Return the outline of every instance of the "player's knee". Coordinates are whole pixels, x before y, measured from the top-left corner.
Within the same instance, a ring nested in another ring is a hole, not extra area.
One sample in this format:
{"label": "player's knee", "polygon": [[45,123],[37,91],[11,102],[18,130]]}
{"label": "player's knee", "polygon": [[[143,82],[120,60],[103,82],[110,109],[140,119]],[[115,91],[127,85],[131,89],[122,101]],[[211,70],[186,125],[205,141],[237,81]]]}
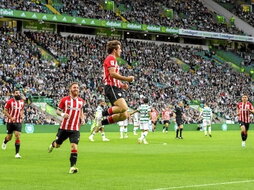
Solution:
{"label": "player's knee", "polygon": [[18,139],[20,139],[20,135],[19,134],[15,134],[15,138]]}
{"label": "player's knee", "polygon": [[128,106],[121,106],[119,111],[121,112],[119,113],[123,113],[128,111]]}
{"label": "player's knee", "polygon": [[120,117],[122,121],[127,119],[128,117],[128,112],[126,111],[122,113],[121,113]]}
{"label": "player's knee", "polygon": [[12,140],[12,135],[9,135],[5,138],[9,141]]}
{"label": "player's knee", "polygon": [[71,145],[71,150],[77,150],[78,147],[77,144],[73,143]]}

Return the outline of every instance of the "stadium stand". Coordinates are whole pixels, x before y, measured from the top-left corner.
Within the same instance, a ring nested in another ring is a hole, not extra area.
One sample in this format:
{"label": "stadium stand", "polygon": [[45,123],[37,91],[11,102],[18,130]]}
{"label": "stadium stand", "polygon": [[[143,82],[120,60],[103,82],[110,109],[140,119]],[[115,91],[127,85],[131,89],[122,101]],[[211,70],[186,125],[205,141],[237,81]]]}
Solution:
{"label": "stadium stand", "polygon": [[[175,0],[166,1],[162,0],[155,1],[149,0],[141,0],[131,1],[121,0],[115,1],[115,5],[113,9],[107,9],[105,6],[104,1],[95,0],[63,0],[61,1],[53,1],[52,6],[62,14],[89,18],[103,19],[115,21],[120,21],[124,19],[125,21],[134,23],[154,25],[165,26],[175,28],[191,29],[196,30],[215,32],[235,34],[243,34],[243,32],[236,28],[234,24],[224,23],[219,23],[216,18],[216,14],[210,11],[204,6],[200,0],[195,1]],[[49,9],[45,5],[45,1],[20,1],[14,0],[10,1],[0,0],[0,8],[7,8],[21,10],[50,13]],[[172,16],[167,15],[166,10],[172,10]]]}
{"label": "stadium stand", "polygon": [[244,10],[243,6],[245,5],[249,6],[250,7],[252,6],[248,3],[240,1],[232,0],[216,0],[216,2],[217,2],[223,6],[225,8],[229,10],[234,14],[249,24],[254,27],[254,12],[250,10],[252,9]]}
{"label": "stadium stand", "polygon": [[0,8],[9,9],[21,10],[26,11],[37,12],[50,13],[50,11],[43,5],[47,2],[44,0],[27,0],[23,1],[15,0],[0,0]]}
{"label": "stadium stand", "polygon": [[[217,115],[229,119],[234,119],[235,115],[235,105],[239,97],[242,92],[248,93],[250,97],[254,94],[251,88],[251,78],[243,73],[239,73],[235,71],[227,64],[220,64],[211,59],[198,55],[199,52],[203,52],[202,49],[172,45],[165,43],[131,40],[122,40],[123,48],[123,53],[122,57],[128,64],[123,65],[122,74],[133,73],[138,79],[130,88],[126,97],[131,107],[135,108],[140,98],[149,95],[155,107],[159,110],[163,108],[165,104],[174,104],[179,100],[183,100],[187,103],[197,100],[210,102],[212,108]],[[1,54],[5,55],[1,60],[3,71],[1,75],[4,85],[1,86],[2,95],[8,95],[10,90],[15,86],[20,85],[23,87],[24,91],[36,96],[45,96],[53,99],[56,106],[60,97],[66,95],[67,91],[66,87],[70,81],[79,81],[82,85],[81,97],[87,100],[87,118],[91,121],[97,102],[95,98],[103,94],[101,86],[102,63],[105,56],[105,45],[108,38],[96,36],[64,36],[56,34],[41,32],[26,32],[25,34],[19,33],[7,32],[2,29],[1,48]],[[57,66],[53,63],[42,58],[38,49],[38,45],[43,47],[58,59],[64,56],[66,61]],[[198,112],[190,108],[188,112],[189,123],[198,123]],[[173,57],[180,60],[190,67],[186,70],[172,60]]]}

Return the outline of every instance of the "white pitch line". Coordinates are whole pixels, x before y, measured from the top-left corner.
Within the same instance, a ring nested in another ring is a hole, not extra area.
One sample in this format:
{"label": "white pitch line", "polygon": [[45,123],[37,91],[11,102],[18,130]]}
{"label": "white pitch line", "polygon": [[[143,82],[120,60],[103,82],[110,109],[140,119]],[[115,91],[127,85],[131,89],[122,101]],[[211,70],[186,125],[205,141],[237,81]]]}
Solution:
{"label": "white pitch line", "polygon": [[189,188],[198,187],[203,187],[210,186],[223,185],[234,184],[245,183],[249,183],[254,182],[254,180],[246,180],[244,181],[236,181],[226,182],[218,183],[206,184],[192,185],[186,186],[170,187],[164,188],[152,189],[155,190],[164,190],[179,189]]}

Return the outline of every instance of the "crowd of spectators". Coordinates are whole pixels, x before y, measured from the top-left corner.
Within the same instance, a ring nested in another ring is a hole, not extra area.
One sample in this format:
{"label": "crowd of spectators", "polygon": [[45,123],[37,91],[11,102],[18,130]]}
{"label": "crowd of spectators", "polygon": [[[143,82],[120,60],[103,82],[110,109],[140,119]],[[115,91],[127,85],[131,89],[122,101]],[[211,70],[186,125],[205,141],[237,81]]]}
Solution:
{"label": "crowd of spectators", "polygon": [[[24,121],[25,123],[40,124],[56,124],[59,123],[55,120],[51,118],[53,117],[47,115],[47,114],[41,111],[40,111],[34,107],[28,104],[25,104],[24,115]],[[4,106],[6,102],[11,96],[3,96],[5,97],[1,97],[0,102],[0,119],[4,122],[5,122],[5,118],[3,112]]]}
{"label": "crowd of spectators", "polygon": [[[229,8],[229,6],[225,6],[225,4],[229,4],[231,8],[232,7],[234,8],[229,10],[231,12],[243,20],[248,23],[252,26],[254,27],[254,12],[250,7],[250,10],[248,11],[244,11],[242,6],[241,6],[243,1],[229,0],[215,0],[219,3],[225,7],[225,8]],[[243,4],[250,6],[251,6],[249,1],[248,3],[244,2]]]}
{"label": "crowd of spectators", "polygon": [[[122,58],[130,63],[121,70],[122,75],[134,75],[137,79],[127,92],[126,98],[131,108],[135,108],[142,97],[149,96],[153,107],[160,111],[167,105],[175,105],[180,100],[188,103],[194,100],[209,102],[211,107],[217,115],[229,119],[235,119],[235,107],[240,98],[241,93],[246,93],[253,98],[252,82],[250,78],[241,73],[236,72],[227,65],[218,65],[212,61],[203,59],[194,53],[203,50],[190,47],[182,47],[178,45],[171,45],[163,43],[151,42],[146,41],[122,40],[123,50]],[[0,48],[2,56],[0,61],[2,70],[1,78],[7,83],[0,86],[3,96],[15,85],[21,85],[26,93],[39,96],[44,96],[55,99],[54,100],[56,106],[60,98],[68,94],[67,88],[69,83],[73,81],[79,81],[81,85],[81,97],[87,101],[85,109],[87,113],[87,120],[93,119],[94,110],[97,105],[98,96],[103,96],[102,81],[102,62],[106,55],[105,44],[110,39],[101,37],[73,36],[72,35],[64,37],[58,34],[44,33],[29,33],[24,34],[16,33],[12,35],[8,34],[2,34]],[[37,48],[34,44],[34,42],[42,46],[58,58],[65,56],[67,61],[57,66],[50,62],[40,58]],[[191,108],[187,108],[187,121],[197,123],[199,113]],[[177,58],[193,68],[189,71],[184,71],[179,64],[172,60],[173,57]],[[136,66],[130,67],[133,62]]]}
{"label": "crowd of spectators", "polygon": [[113,10],[108,10],[103,8],[100,4],[98,0],[97,1],[91,0],[62,0],[63,6],[59,11],[63,14],[67,14],[73,16],[77,16],[87,18],[103,19],[110,20],[115,20],[121,21],[121,18],[118,16],[116,14]]}
{"label": "crowd of spectators", "polygon": [[0,0],[0,8],[7,9],[12,9],[25,11],[38,12],[42,13],[46,13],[48,12],[46,8],[42,3],[40,0]]}
{"label": "crowd of spectators", "polygon": [[[174,28],[193,29],[197,30],[217,32],[223,33],[240,34],[244,34],[239,30],[233,25],[221,24],[217,22],[215,18],[215,14],[210,11],[204,6],[200,0],[195,1],[177,0],[171,0],[167,1],[161,0],[154,1],[150,0],[138,0],[134,1],[122,0],[116,0],[115,3],[115,7],[120,4],[124,4],[126,9],[120,13],[128,22],[134,23],[154,25],[162,26],[166,26]],[[62,0],[64,5],[60,11],[74,16],[113,20],[122,20],[115,13],[114,11],[104,9],[99,0],[96,1],[88,0],[83,1],[79,0]],[[164,12],[168,9],[173,9],[173,18],[168,17]]]}
{"label": "crowd of spectators", "polygon": [[[162,0],[138,0],[134,1],[122,0],[115,0],[115,9],[119,4],[123,4],[127,8],[120,12],[120,15],[129,22],[134,23],[164,26],[175,28],[191,29],[205,31],[235,34],[243,34],[243,32],[236,28],[234,24],[233,25],[218,23],[216,19],[216,14],[210,11],[202,4],[201,0],[192,1],[180,0],[170,0],[166,1]],[[107,10],[101,0],[61,0],[62,4],[61,8],[57,8],[61,14],[90,18],[103,19],[115,21],[120,21],[123,19],[112,10]],[[0,8],[6,8],[29,11],[42,12],[47,12],[47,8],[38,0],[23,1],[13,0],[0,0]],[[165,10],[172,9],[173,11],[173,17],[171,18],[165,14]]]}
{"label": "crowd of spectators", "polygon": [[[226,33],[243,34],[234,25],[230,26],[226,24],[219,24],[215,18],[215,14],[207,9],[200,0],[195,1],[177,0],[171,0],[167,1],[161,0],[154,1],[150,0],[149,1],[145,0],[130,1],[124,0],[118,0],[131,8],[121,14],[129,21],[132,22],[137,22],[145,24],[152,24],[156,25],[167,26],[176,28],[191,29],[205,31],[210,31],[215,32]],[[166,17],[164,13],[166,9],[172,9],[174,13],[173,18]]]}

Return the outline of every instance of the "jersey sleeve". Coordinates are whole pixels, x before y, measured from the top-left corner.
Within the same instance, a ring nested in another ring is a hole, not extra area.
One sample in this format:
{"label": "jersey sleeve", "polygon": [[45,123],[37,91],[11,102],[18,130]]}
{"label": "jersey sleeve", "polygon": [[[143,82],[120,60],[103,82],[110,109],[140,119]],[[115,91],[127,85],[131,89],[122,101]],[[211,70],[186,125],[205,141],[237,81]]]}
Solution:
{"label": "jersey sleeve", "polygon": [[105,65],[106,65],[107,68],[114,67],[116,66],[116,59],[113,57],[108,57],[108,58]]}
{"label": "jersey sleeve", "polygon": [[4,108],[9,109],[11,108],[11,101],[9,101],[11,100],[7,101],[4,107]]}
{"label": "jersey sleeve", "polygon": [[252,104],[250,102],[250,110],[253,110],[254,108]]}
{"label": "jersey sleeve", "polygon": [[238,103],[237,106],[238,109],[240,109],[240,103]]}
{"label": "jersey sleeve", "polygon": [[24,110],[25,104],[24,100],[23,103],[22,110]]}
{"label": "jersey sleeve", "polygon": [[60,101],[58,108],[60,108],[62,110],[66,109],[65,108],[65,98],[62,98]]}

